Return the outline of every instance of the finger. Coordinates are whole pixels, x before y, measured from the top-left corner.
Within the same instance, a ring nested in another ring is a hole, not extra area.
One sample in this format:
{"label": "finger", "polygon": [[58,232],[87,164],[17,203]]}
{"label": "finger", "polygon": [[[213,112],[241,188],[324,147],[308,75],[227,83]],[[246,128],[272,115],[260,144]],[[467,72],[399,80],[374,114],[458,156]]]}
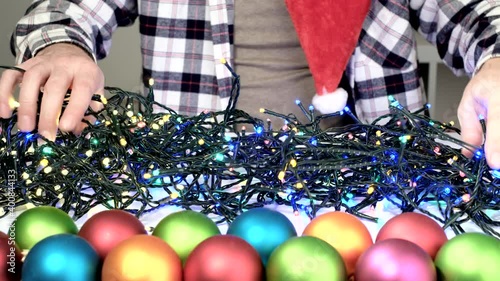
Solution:
{"label": "finger", "polygon": [[37,64],[27,71],[24,75],[21,88],[19,95],[18,124],[20,131],[31,131],[35,128],[35,124],[37,111],[38,99],[40,91],[40,87],[43,85],[50,75],[50,68],[42,64]]}
{"label": "finger", "polygon": [[56,137],[60,113],[65,96],[71,83],[71,77],[67,72],[59,71],[55,71],[46,82],[44,88],[44,93],[42,99],[38,129],[41,134],[48,139],[54,141]]}
{"label": "finger", "polygon": [[[90,107],[93,111],[97,112],[103,109],[105,107],[104,106],[101,102],[93,101],[90,103]],[[86,123],[82,122],[76,127],[75,134],[81,134],[82,131],[88,126]],[[97,120],[95,116],[93,115],[87,115],[89,116],[85,116],[83,119],[88,121],[90,124],[94,124],[96,121]],[[102,93],[96,93],[102,96],[104,94]]]}
{"label": "finger", "polygon": [[16,105],[14,100],[13,93],[15,88],[20,82],[22,78],[23,74],[22,72],[14,70],[5,70],[2,74],[0,81],[0,118],[10,118],[12,114],[13,109]]}
{"label": "finger", "polygon": [[83,117],[90,104],[91,97],[103,87],[103,82],[99,81],[100,79],[95,77],[95,75],[88,75],[82,74],[73,79],[72,90],[69,102],[60,121],[59,128],[64,131],[75,131],[80,124]]}
{"label": "finger", "polygon": [[[458,117],[461,129],[461,136],[463,141],[468,144],[475,146],[481,146],[483,141],[483,134],[478,115],[484,114],[481,108],[475,108],[474,104],[475,104],[474,100],[465,93],[458,108]],[[470,150],[465,148],[461,150],[466,157],[471,157],[474,152]]]}
{"label": "finger", "polygon": [[500,146],[498,145],[500,141],[500,96],[493,96],[489,99],[488,108],[486,128],[486,141],[485,146],[486,158],[488,163],[491,168],[496,169],[500,169]]}

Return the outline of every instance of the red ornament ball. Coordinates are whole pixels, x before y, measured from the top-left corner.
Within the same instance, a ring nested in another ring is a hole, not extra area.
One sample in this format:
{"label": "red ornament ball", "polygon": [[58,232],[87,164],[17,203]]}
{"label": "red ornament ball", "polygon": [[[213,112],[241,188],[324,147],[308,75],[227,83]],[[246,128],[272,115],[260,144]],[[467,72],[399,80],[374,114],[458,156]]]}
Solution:
{"label": "red ornament ball", "polygon": [[184,281],[259,281],[264,279],[264,268],[258,253],[250,244],[241,238],[231,235],[219,235],[208,238],[198,245],[191,253],[187,259],[184,270]]}
{"label": "red ornament ball", "polygon": [[21,271],[22,265],[21,261],[22,259],[22,255],[19,249],[15,244],[15,240],[10,238],[9,236],[1,232],[0,233],[0,281],[17,281],[21,280]]}
{"label": "red ornament ball", "polygon": [[133,236],[148,233],[140,220],[128,212],[120,210],[106,210],[96,214],[84,223],[78,234],[82,238],[89,242],[96,251],[101,259],[104,259],[113,248],[121,242]]}
{"label": "red ornament ball", "polygon": [[388,239],[383,241],[376,243],[360,256],[356,266],[355,275],[355,281],[391,281],[395,280],[402,281],[437,281],[437,276],[436,269],[430,256],[425,251],[415,244],[406,240],[400,239]]}
{"label": "red ornament ball", "polygon": [[403,213],[392,218],[384,224],[377,235],[376,242],[382,241],[388,239],[397,238],[413,242],[424,250],[434,259],[439,250],[448,240],[444,230],[440,227],[438,223],[431,218],[423,214],[409,212],[407,213]]}

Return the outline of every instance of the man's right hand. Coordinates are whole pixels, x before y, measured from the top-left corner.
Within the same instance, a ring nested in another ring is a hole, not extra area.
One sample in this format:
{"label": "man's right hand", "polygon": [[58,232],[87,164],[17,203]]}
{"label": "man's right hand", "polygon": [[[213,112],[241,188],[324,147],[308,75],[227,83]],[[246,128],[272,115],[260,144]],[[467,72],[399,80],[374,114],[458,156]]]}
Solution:
{"label": "man's right hand", "polygon": [[[31,131],[35,129],[38,100],[40,90],[43,86],[38,132],[50,140],[54,140],[58,129],[65,132],[80,133],[84,126],[81,121],[86,111],[91,103],[91,99],[94,94],[104,94],[104,75],[92,58],[80,47],[65,43],[58,43],[49,46],[40,51],[37,55],[18,66],[25,70],[24,74],[15,70],[5,70],[0,79],[0,118],[11,118],[14,103],[13,92],[18,83],[21,87],[19,95],[18,108],[18,126],[21,131]],[[68,104],[62,116],[60,116],[63,103],[66,93],[70,88],[72,92]]]}

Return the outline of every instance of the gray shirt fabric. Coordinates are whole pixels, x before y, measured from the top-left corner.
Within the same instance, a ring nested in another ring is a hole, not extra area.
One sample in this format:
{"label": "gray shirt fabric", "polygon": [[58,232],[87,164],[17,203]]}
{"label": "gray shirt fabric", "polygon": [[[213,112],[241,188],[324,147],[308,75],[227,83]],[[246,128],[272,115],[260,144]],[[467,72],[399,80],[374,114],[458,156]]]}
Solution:
{"label": "gray shirt fabric", "polygon": [[300,99],[307,109],[315,92],[314,83],[304,54],[285,4],[284,0],[235,0],[234,44],[235,48],[235,70],[240,75],[241,83],[241,91],[237,106],[251,115],[265,120],[270,117],[274,128],[283,126],[282,119],[274,118],[259,112],[259,108],[265,108],[283,114],[293,113],[303,121],[307,120],[295,103],[296,99]]}
{"label": "gray shirt fabric", "polygon": [[[235,70],[240,75],[241,83],[241,89],[237,107],[253,116],[264,120],[271,119],[274,130],[284,125],[283,119],[260,113],[259,108],[265,108],[285,115],[292,114],[298,117],[301,122],[307,123],[308,119],[296,104],[295,100],[300,99],[307,111],[315,92],[314,81],[305,56],[289,14],[284,0],[235,0],[234,45]],[[320,125],[324,128],[343,125],[343,119],[339,117],[323,120]]]}

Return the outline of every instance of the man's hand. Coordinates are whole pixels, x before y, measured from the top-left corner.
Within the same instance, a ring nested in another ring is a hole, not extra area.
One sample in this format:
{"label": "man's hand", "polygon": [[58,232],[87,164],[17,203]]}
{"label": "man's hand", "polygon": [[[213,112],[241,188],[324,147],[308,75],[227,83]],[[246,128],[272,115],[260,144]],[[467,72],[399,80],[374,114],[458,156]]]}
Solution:
{"label": "man's hand", "polygon": [[[27,71],[23,74],[14,70],[5,70],[0,80],[0,118],[9,118],[12,114],[14,102],[13,93],[16,86],[20,84],[18,116],[18,126],[21,131],[32,131],[36,126],[36,118],[39,93],[43,86],[43,91],[38,128],[39,133],[51,140],[55,139],[58,127],[61,131],[78,133],[83,129],[84,125],[81,121],[91,102],[91,97],[95,94],[103,94],[104,80],[103,73],[94,61],[84,50],[77,46],[64,43],[47,46],[34,57],[17,66]],[[72,92],[69,102],[62,117],[60,116],[63,102],[69,88]]]}
{"label": "man's hand", "polygon": [[[485,153],[488,164],[492,169],[500,169],[500,58],[494,58],[487,61],[469,83],[466,88],[458,109],[458,116],[461,127],[463,141],[473,145],[480,146],[483,142],[483,134],[480,123],[480,116],[484,117],[486,124],[486,132]],[[463,150],[467,156],[471,156],[471,152]]]}

